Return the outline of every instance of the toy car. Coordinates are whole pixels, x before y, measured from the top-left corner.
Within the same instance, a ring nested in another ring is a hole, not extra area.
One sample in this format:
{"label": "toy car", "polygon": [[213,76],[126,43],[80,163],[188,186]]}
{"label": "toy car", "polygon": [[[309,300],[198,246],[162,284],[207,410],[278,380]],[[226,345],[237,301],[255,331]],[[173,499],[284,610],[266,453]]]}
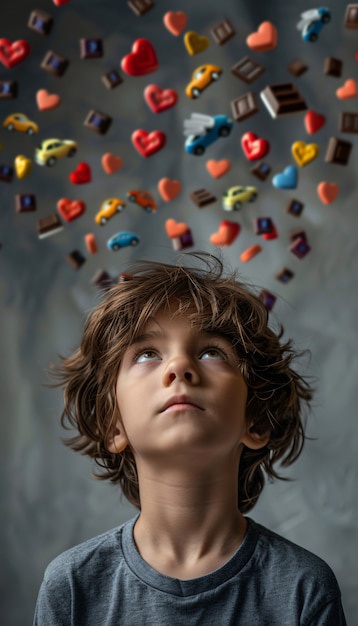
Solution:
{"label": "toy car", "polygon": [[19,113],[14,113],[6,118],[3,123],[3,127],[10,131],[16,130],[17,131],[26,133],[30,135],[37,133],[39,129],[36,123],[30,120],[25,114]]}
{"label": "toy car", "polygon": [[233,123],[231,119],[224,115],[209,116],[204,114],[192,113],[190,119],[184,121],[184,133],[187,137],[185,144],[185,150],[190,154],[199,156],[203,154],[206,148],[220,137],[225,137],[229,135],[233,127]]}
{"label": "toy car", "polygon": [[35,151],[35,161],[40,165],[54,166],[58,158],[67,157],[65,156],[71,157],[75,155],[78,147],[77,143],[71,140],[49,139],[43,141]]}
{"label": "toy car", "polygon": [[139,237],[133,233],[123,231],[116,234],[110,238],[107,242],[107,246],[109,250],[115,251],[121,248],[132,245],[133,246],[137,245],[140,241]]}
{"label": "toy car", "polygon": [[137,204],[143,208],[148,212],[154,212],[158,209],[152,194],[144,190],[131,190],[127,192],[127,197],[129,201]]}
{"label": "toy car", "polygon": [[205,90],[211,83],[219,78],[222,73],[222,69],[216,65],[208,64],[199,67],[193,72],[191,80],[186,87],[185,92],[188,97],[192,99],[198,98],[203,90]]}
{"label": "toy car", "polygon": [[318,39],[318,35],[326,23],[327,24],[331,19],[331,14],[329,9],[322,7],[321,8],[308,10],[301,14],[302,19],[297,25],[297,29],[302,30],[301,36],[304,41],[314,42]]}
{"label": "toy car", "polygon": [[258,194],[258,190],[254,187],[246,186],[235,186],[228,189],[223,195],[223,209],[228,211],[237,210],[241,208],[242,204],[248,202],[252,202],[256,199]]}
{"label": "toy car", "polygon": [[99,211],[95,217],[95,222],[100,225],[106,224],[106,222],[118,212],[121,212],[126,205],[123,201],[117,198],[111,198],[106,200],[102,203]]}

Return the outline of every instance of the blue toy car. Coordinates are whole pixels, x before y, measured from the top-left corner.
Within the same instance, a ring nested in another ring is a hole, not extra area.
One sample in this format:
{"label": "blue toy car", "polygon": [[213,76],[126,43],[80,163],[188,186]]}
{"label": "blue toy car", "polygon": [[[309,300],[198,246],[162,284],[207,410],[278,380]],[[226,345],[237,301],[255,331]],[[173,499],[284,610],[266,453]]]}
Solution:
{"label": "blue toy car", "polygon": [[123,231],[116,234],[110,238],[107,242],[107,246],[109,250],[115,251],[121,248],[132,245],[133,246],[137,245],[140,241],[139,237],[133,233]]}
{"label": "blue toy car", "polygon": [[303,41],[314,42],[318,39],[318,35],[326,23],[327,24],[331,19],[331,13],[329,9],[322,7],[321,8],[308,10],[301,14],[302,20],[297,24],[297,28],[302,31],[301,34]]}
{"label": "blue toy car", "polygon": [[205,152],[206,147],[213,143],[220,137],[225,137],[229,135],[233,127],[233,123],[231,119],[225,115],[210,116],[193,112],[190,119],[184,121],[184,133],[187,137],[184,145],[187,153],[199,156]]}

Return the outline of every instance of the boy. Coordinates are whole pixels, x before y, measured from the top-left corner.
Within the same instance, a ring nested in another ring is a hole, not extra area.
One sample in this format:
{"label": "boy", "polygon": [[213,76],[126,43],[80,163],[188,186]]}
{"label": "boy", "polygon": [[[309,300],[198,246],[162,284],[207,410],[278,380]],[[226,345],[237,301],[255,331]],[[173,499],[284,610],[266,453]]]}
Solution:
{"label": "boy", "polygon": [[126,497],[141,511],[134,519],[62,553],[47,566],[37,602],[34,625],[49,626],[184,626],[339,626],[346,625],[339,586],[330,567],[318,557],[274,533],[244,515],[254,507],[264,486],[264,471],[269,479],[280,478],[273,466],[279,459],[284,467],[296,461],[302,450],[305,438],[302,420],[303,408],[311,403],[312,387],[290,367],[295,355],[289,340],[281,345],[282,329],[277,334],[268,327],[268,314],[262,302],[232,275],[224,277],[222,261],[207,253],[191,253],[207,264],[207,269],[137,261],[88,318],[80,348],[55,369],[65,388],[65,407],[60,421],[64,427],[66,418],[80,433],[64,443],[92,457],[107,473],[93,476],[120,484]]}

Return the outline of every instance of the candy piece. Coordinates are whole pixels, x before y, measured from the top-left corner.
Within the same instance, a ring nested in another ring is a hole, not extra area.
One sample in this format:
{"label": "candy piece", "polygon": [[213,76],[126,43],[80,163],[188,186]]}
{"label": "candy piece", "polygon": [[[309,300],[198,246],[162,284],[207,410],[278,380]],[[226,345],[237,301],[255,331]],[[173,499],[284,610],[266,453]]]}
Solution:
{"label": "candy piece", "polygon": [[122,166],[123,164],[123,160],[122,158],[111,153],[105,153],[102,157],[101,161],[104,171],[108,174],[112,174],[119,170]]}
{"label": "candy piece", "polygon": [[241,229],[240,225],[238,223],[225,220],[220,223],[218,232],[214,233],[210,236],[210,242],[217,246],[227,246],[232,244],[239,234]]}
{"label": "candy piece", "polygon": [[231,168],[231,164],[229,160],[223,160],[217,161],[212,159],[212,160],[207,161],[206,166],[207,169],[211,176],[215,178],[219,178],[226,174],[230,169]]}
{"label": "candy piece", "polygon": [[307,71],[308,67],[305,63],[299,60],[294,60],[289,64],[288,68],[287,68],[290,73],[296,77],[300,76]]}
{"label": "candy piece", "polygon": [[326,57],[324,62],[323,73],[326,75],[337,77],[340,77],[342,72],[342,66],[343,64],[341,60],[331,57]]}
{"label": "candy piece", "polygon": [[305,239],[303,238],[296,238],[293,243],[289,246],[289,251],[296,255],[299,259],[303,259],[310,251],[311,249],[309,245]]}
{"label": "candy piece", "polygon": [[339,189],[338,184],[325,182],[321,182],[317,187],[317,192],[319,197],[324,204],[330,204],[334,201],[338,194]]}
{"label": "candy piece", "polygon": [[56,108],[60,105],[61,99],[59,95],[55,94],[50,94],[46,89],[42,89],[36,92],[36,99],[38,108],[42,111],[49,110]]}
{"label": "candy piece", "polygon": [[264,233],[261,235],[263,239],[268,240],[278,239],[278,232],[276,227],[272,222],[272,228],[271,232],[268,233]]}
{"label": "candy piece", "polygon": [[80,162],[77,167],[76,170],[71,173],[69,177],[70,181],[74,184],[85,184],[91,182],[92,178],[90,166],[85,162]]}
{"label": "candy piece", "polygon": [[270,21],[266,21],[261,23],[258,29],[258,31],[251,34],[246,38],[246,42],[249,48],[256,51],[260,52],[267,51],[274,49],[277,45],[277,29]]}
{"label": "candy piece", "polygon": [[164,111],[172,107],[177,103],[178,97],[177,92],[173,89],[162,89],[157,85],[153,84],[147,86],[144,91],[144,97],[148,105],[154,113],[159,113]]}
{"label": "candy piece", "polygon": [[132,76],[142,76],[154,72],[158,69],[159,65],[154,47],[152,45],[146,38],[139,38],[134,43],[132,47],[132,52],[124,57],[121,62],[121,66],[123,71]]}
{"label": "candy piece", "polygon": [[297,186],[298,178],[298,174],[297,169],[293,166],[289,166],[284,169],[284,171],[280,173],[275,175],[272,180],[273,185],[277,188],[282,189],[295,189]]}
{"label": "candy piece", "polygon": [[177,36],[181,34],[185,28],[187,23],[187,15],[182,11],[172,12],[174,11],[169,11],[164,15],[163,20],[165,26],[173,35]]}
{"label": "candy piece", "polygon": [[296,87],[291,83],[284,83],[267,86],[264,90],[260,92],[260,96],[272,118],[277,118],[302,112],[307,110],[307,106],[303,98]]}
{"label": "candy piece", "polygon": [[44,35],[48,35],[52,29],[53,21],[53,17],[47,13],[43,11],[39,10],[35,10],[31,12],[30,17],[28,23],[28,27],[34,30],[38,33]]}
{"label": "candy piece", "polygon": [[184,37],[184,43],[187,50],[190,55],[193,56],[203,51],[209,47],[210,43],[209,37],[201,36],[194,31],[188,31]]}
{"label": "candy piece", "polygon": [[325,116],[317,113],[311,110],[306,113],[304,120],[305,125],[307,133],[312,134],[316,133],[321,128],[324,126],[326,120]]}
{"label": "candy piece", "polygon": [[302,141],[297,141],[292,145],[291,149],[293,157],[300,167],[304,167],[318,156],[319,152],[319,148],[318,144],[307,144]]}
{"label": "candy piece", "polygon": [[331,137],[328,144],[325,156],[325,162],[343,165],[347,165],[348,163],[352,147],[352,143],[347,141],[342,140],[337,138]]}
{"label": "candy piece", "polygon": [[0,165],[0,180],[4,182],[12,182],[14,171],[12,167],[10,166],[4,165]]}
{"label": "candy piece", "polygon": [[17,97],[18,93],[18,84],[16,81],[12,80],[7,80],[5,81],[0,81],[0,98],[1,100],[8,99],[13,99]]}
{"label": "candy piece", "polygon": [[36,210],[36,196],[33,194],[19,194],[15,196],[15,208],[16,212],[32,212]]}
{"label": "candy piece", "polygon": [[284,267],[275,274],[275,278],[281,282],[285,284],[287,284],[294,276],[294,272],[293,272],[289,269],[285,267]]}
{"label": "candy piece", "polygon": [[67,69],[69,64],[69,60],[63,56],[59,55],[52,51],[48,51],[45,56],[41,63],[41,68],[53,75],[59,77],[63,76],[63,75]]}
{"label": "candy piece", "polygon": [[93,284],[106,291],[115,285],[115,282],[108,272],[104,270],[99,269],[94,275],[91,280],[91,284]]}
{"label": "candy piece", "polygon": [[179,237],[176,237],[172,238],[172,241],[173,249],[177,251],[185,248],[192,247],[194,244],[193,238],[190,229],[188,231]]}
{"label": "candy piece", "polygon": [[288,204],[286,208],[286,212],[292,215],[292,216],[299,217],[301,214],[304,208],[304,204],[297,200],[293,199],[288,203]]}
{"label": "candy piece", "polygon": [[61,216],[65,221],[69,222],[74,220],[81,216],[85,211],[86,206],[84,202],[79,200],[72,201],[66,198],[63,198],[58,201],[57,206],[58,211]]}
{"label": "candy piece", "polygon": [[353,79],[348,79],[344,84],[344,85],[336,90],[336,95],[340,100],[356,97],[357,93],[357,84],[355,80]]}
{"label": "candy piece", "polygon": [[250,84],[253,82],[266,71],[266,68],[247,56],[246,56],[239,61],[231,68],[231,72],[238,78],[245,82],[245,83]]}
{"label": "candy piece", "polygon": [[90,233],[87,233],[84,238],[86,247],[89,253],[92,254],[96,254],[98,251],[98,247],[96,238],[94,234]]}
{"label": "candy piece", "polygon": [[346,10],[344,20],[344,27],[350,29],[358,29],[358,4],[348,4],[346,8]]}
{"label": "candy piece", "polygon": [[199,190],[192,192],[189,197],[194,203],[198,208],[201,208],[217,201],[217,197],[216,197],[210,192],[205,189],[199,189]]}
{"label": "candy piece", "polygon": [[256,134],[251,132],[247,132],[242,136],[241,141],[242,148],[247,159],[251,161],[259,159],[263,157],[269,152],[270,146],[269,142],[263,138],[259,138]]}
{"label": "candy piece", "polygon": [[165,221],[165,226],[168,237],[172,239],[175,238],[179,238],[181,237],[190,230],[188,225],[184,223],[179,223],[177,222],[173,219],[169,219]]}
{"label": "candy piece", "polygon": [[343,133],[354,133],[354,134],[358,133],[358,114],[356,113],[341,112],[339,119],[339,131]]}
{"label": "candy piece", "polygon": [[101,38],[80,38],[80,55],[81,59],[88,59],[99,58],[103,57],[103,42]]}
{"label": "candy piece", "polygon": [[238,123],[244,120],[258,112],[258,107],[256,99],[255,94],[251,92],[249,92],[231,101],[231,108],[234,118]]}
{"label": "candy piece", "polygon": [[240,258],[241,262],[245,263],[248,262],[262,251],[262,247],[258,244],[254,244],[243,252],[241,253]]}
{"label": "candy piece", "polygon": [[112,70],[105,74],[101,77],[102,81],[109,91],[123,82],[123,79],[115,69],[112,69]]}
{"label": "candy piece", "polygon": [[262,162],[256,165],[251,169],[251,173],[255,176],[261,181],[265,181],[269,175],[271,171],[271,169],[266,163]]}
{"label": "candy piece", "polygon": [[161,131],[157,130],[149,133],[144,130],[140,129],[133,132],[131,136],[132,143],[138,152],[144,157],[148,157],[162,149],[166,143],[166,135]]}
{"label": "candy piece", "polygon": [[254,231],[256,235],[268,234],[272,233],[274,229],[274,226],[271,218],[267,217],[259,217],[254,219]]}
{"label": "candy piece", "polygon": [[99,134],[105,134],[113,121],[111,117],[99,111],[95,110],[90,110],[83,124],[87,128]]}
{"label": "candy piece", "polygon": [[260,293],[259,295],[259,299],[261,300],[268,311],[271,311],[277,299],[277,297],[272,293],[267,290],[263,289]]}
{"label": "candy piece", "polygon": [[37,227],[38,235],[39,239],[42,239],[57,233],[63,230],[63,224],[59,218],[56,214],[52,214],[41,219],[37,221]]}
{"label": "candy piece", "polygon": [[152,8],[154,7],[154,3],[150,0],[129,0],[127,3],[128,5],[137,16],[142,16],[148,11]]}
{"label": "candy piece", "polygon": [[304,229],[296,229],[290,232],[290,241],[292,242],[298,239],[302,238],[306,241],[307,241],[307,237],[306,233]]}
{"label": "candy piece", "polygon": [[158,189],[160,194],[164,201],[168,202],[174,199],[180,193],[181,189],[181,183],[176,180],[172,180],[168,178],[162,178],[158,184]]}
{"label": "candy piece", "polygon": [[86,260],[85,258],[80,251],[76,250],[75,250],[66,256],[66,260],[71,264],[74,269],[78,269],[84,264]]}
{"label": "candy piece", "polygon": [[23,179],[27,177],[31,171],[32,167],[32,161],[25,156],[23,155],[18,155],[15,159],[15,168],[16,174],[19,179]]}
{"label": "candy piece", "polygon": [[53,0],[54,5],[59,6],[61,6],[66,4],[71,0]]}
{"label": "candy piece", "polygon": [[223,45],[233,37],[235,36],[236,32],[232,25],[228,20],[224,19],[211,29],[211,34],[215,42],[219,45]]}
{"label": "candy piece", "polygon": [[11,68],[20,63],[29,55],[30,51],[30,47],[28,43],[24,40],[20,40],[13,42],[5,38],[0,38],[0,60],[7,68]]}

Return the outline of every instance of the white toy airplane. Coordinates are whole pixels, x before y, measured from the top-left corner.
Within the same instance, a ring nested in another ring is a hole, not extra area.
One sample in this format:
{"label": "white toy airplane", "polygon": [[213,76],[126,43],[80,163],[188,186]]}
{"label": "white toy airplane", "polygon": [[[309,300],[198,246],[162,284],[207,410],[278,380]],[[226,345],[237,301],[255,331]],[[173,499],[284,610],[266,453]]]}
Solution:
{"label": "white toy airplane", "polygon": [[197,113],[192,113],[190,119],[184,120],[184,127],[183,134],[187,136],[193,135],[198,136],[202,136],[206,134],[207,130],[211,128],[215,125],[215,121],[213,117],[208,115]]}

